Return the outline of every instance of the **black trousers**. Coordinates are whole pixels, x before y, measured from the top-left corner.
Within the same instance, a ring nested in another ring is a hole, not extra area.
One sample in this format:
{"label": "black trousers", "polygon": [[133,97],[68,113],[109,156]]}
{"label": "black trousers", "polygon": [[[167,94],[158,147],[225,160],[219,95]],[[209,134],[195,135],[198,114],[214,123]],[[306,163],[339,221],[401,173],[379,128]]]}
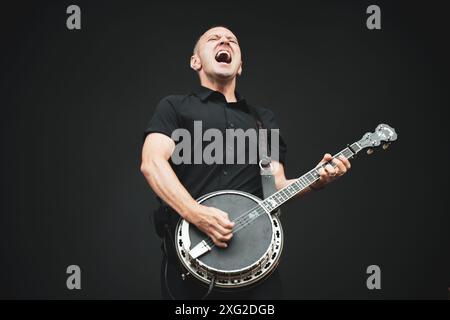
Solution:
{"label": "black trousers", "polygon": [[[173,240],[166,236],[166,245],[162,244],[161,248],[163,252],[163,260],[161,266],[161,294],[163,299],[175,299],[179,300],[184,299],[189,299],[193,300],[200,299],[207,293],[208,287],[202,284],[196,279],[188,275],[184,281],[181,276],[184,271],[179,261],[173,246]],[[283,299],[283,291],[281,278],[279,273],[276,269],[266,280],[247,289],[240,289],[224,291],[219,289],[214,288],[207,298],[215,300],[239,300],[246,299],[269,300]],[[163,248],[166,247],[166,253]]]}

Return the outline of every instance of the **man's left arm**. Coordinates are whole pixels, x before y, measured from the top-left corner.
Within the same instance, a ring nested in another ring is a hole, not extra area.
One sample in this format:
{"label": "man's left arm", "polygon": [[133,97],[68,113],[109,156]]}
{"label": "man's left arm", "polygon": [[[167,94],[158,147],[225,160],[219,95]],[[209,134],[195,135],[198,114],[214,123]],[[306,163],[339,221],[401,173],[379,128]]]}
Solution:
{"label": "man's left arm", "polygon": [[[330,154],[326,153],[323,158],[318,164],[318,166],[330,161],[332,161],[336,166],[334,167],[328,164],[323,168],[319,168],[320,179],[315,182],[309,187],[301,191],[296,197],[302,196],[306,194],[312,190],[316,190],[324,188],[328,184],[337,179],[346,173],[351,167],[349,160],[343,156],[337,158],[333,158]],[[286,178],[283,164],[277,161],[272,160],[273,164],[275,182],[277,191],[291,184],[297,180],[295,179],[288,179]]]}

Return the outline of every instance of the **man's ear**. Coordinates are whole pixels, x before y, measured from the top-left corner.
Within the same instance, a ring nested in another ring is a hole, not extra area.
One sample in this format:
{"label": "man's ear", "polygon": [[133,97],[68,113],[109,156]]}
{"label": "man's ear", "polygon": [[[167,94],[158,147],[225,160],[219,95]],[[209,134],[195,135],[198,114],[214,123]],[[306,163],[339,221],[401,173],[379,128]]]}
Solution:
{"label": "man's ear", "polygon": [[195,54],[191,56],[190,63],[191,68],[195,71],[199,71],[201,68],[201,64],[199,56],[196,54]]}
{"label": "man's ear", "polygon": [[243,70],[242,66],[243,64],[241,60],[241,62],[238,70],[238,73],[237,73],[239,77],[241,75]]}

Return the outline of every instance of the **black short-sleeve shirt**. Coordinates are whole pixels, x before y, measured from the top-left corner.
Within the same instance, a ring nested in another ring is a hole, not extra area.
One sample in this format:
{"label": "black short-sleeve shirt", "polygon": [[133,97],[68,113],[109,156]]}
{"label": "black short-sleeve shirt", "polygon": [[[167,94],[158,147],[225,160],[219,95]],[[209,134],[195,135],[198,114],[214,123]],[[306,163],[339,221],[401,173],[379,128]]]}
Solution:
{"label": "black short-sleeve shirt", "polygon": [[[238,101],[234,103],[228,103],[222,93],[201,86],[197,91],[184,95],[173,95],[165,97],[159,102],[153,115],[144,133],[144,138],[151,133],[161,133],[171,137],[174,130],[182,128],[187,130],[191,135],[191,144],[193,149],[195,143],[200,143],[203,149],[211,141],[204,141],[203,136],[194,133],[194,121],[201,121],[202,134],[209,128],[219,129],[226,138],[225,129],[241,129],[245,131],[250,128],[258,129],[256,119],[250,108],[256,112],[264,129],[279,129],[273,112],[265,108],[249,106],[246,101],[237,94]],[[257,163],[249,163],[247,155],[245,164],[227,164],[225,160],[221,163],[207,164],[203,161],[199,164],[194,164],[194,159],[188,164],[175,164],[170,160],[172,168],[181,182],[194,198],[198,197],[213,191],[229,189],[239,190],[251,193],[262,198],[261,179],[259,173],[259,167]],[[286,145],[280,133],[279,138],[279,161],[285,163]],[[245,150],[248,152],[248,145]]]}

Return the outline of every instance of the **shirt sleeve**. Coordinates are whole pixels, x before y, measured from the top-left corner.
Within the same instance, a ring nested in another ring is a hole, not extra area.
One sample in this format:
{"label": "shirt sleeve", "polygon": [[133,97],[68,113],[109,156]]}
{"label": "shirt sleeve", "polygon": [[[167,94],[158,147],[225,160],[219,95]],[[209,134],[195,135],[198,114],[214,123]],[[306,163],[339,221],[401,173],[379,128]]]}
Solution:
{"label": "shirt sleeve", "polygon": [[161,133],[170,137],[175,129],[179,128],[179,118],[177,113],[173,105],[169,100],[169,96],[161,100],[157,105],[153,115],[144,131],[143,138],[145,141],[146,136],[151,133]]}
{"label": "shirt sleeve", "polygon": [[[278,161],[281,163],[285,164],[286,159],[287,147],[286,143],[281,134],[281,131],[278,123],[276,119],[275,115],[271,110],[267,109],[262,109],[260,113],[261,121],[263,121],[263,127],[269,130],[274,129],[278,130],[279,136]],[[269,148],[272,158],[272,154],[274,150],[271,150],[271,145],[270,147],[271,139],[272,138],[269,138]],[[269,133],[269,137],[270,137],[270,132]]]}

